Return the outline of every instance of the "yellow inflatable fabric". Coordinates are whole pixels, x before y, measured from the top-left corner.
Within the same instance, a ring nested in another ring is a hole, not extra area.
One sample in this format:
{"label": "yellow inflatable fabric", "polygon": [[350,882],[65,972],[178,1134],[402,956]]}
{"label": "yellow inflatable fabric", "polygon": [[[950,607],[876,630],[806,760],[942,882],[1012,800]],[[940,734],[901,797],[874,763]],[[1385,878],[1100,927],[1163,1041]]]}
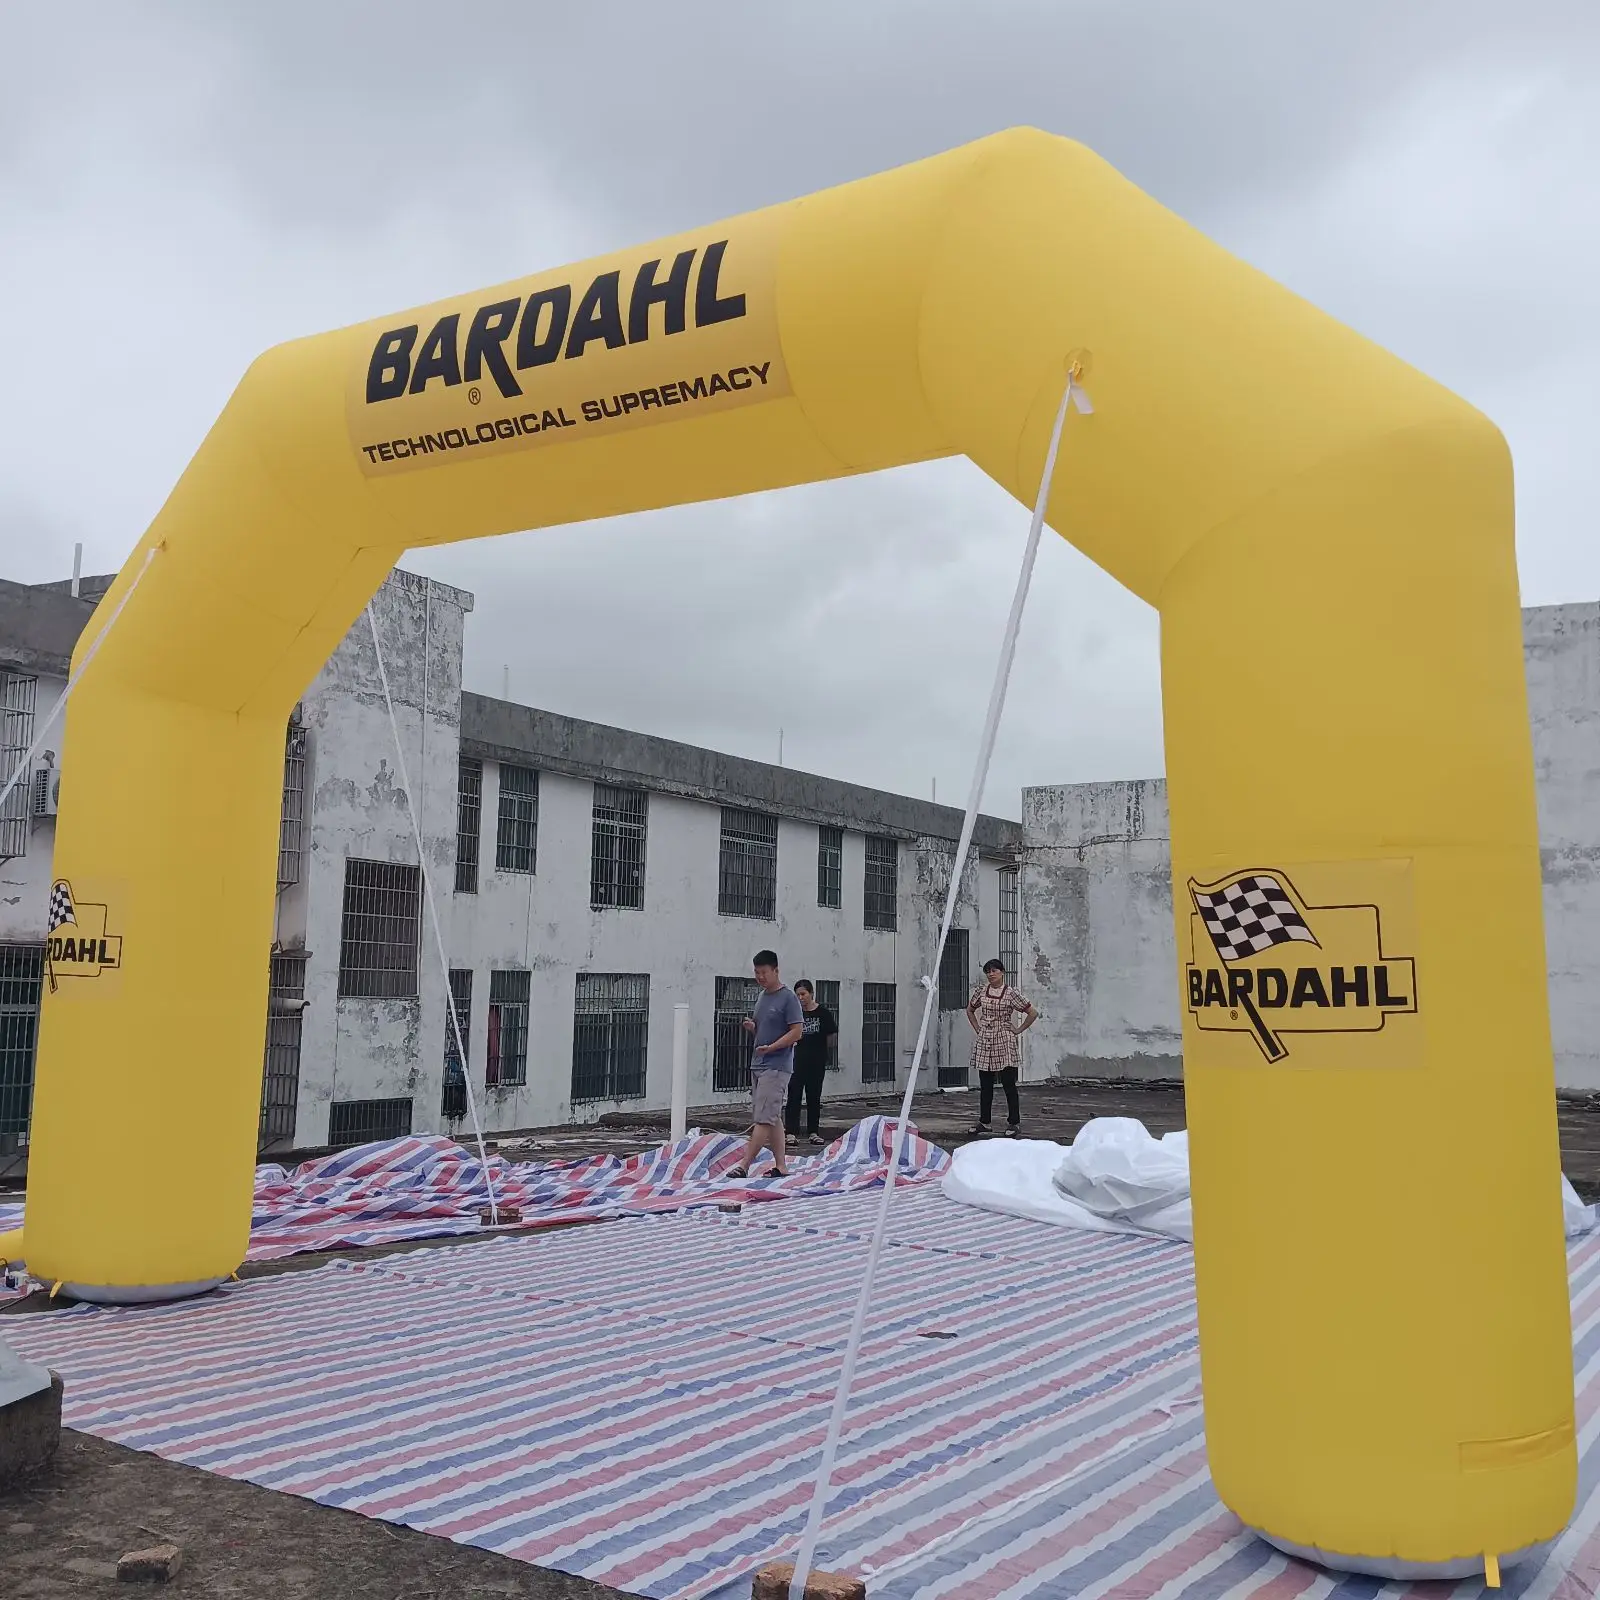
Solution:
{"label": "yellow inflatable fabric", "polygon": [[1497,429],[1458,398],[1228,255],[1073,142],[1018,129],[894,171],[652,244],[270,350],[248,372],[103,605],[108,616],[154,543],[162,548],[72,701],[56,869],[73,915],[51,933],[25,1231],[30,1270],[87,1299],[169,1298],[225,1279],[248,1244],[285,716],[406,549],[751,492],[962,453],[1026,504],[1034,496],[1069,357],[1082,359],[1097,412],[1074,421],[1050,510],[1084,552],[1159,611],[1207,1436],[1216,1489],[1244,1522],[1297,1547],[1426,1563],[1513,1553],[1560,1530],[1574,1500],[1573,1392],[1530,740],[1523,679],[1510,460]]}

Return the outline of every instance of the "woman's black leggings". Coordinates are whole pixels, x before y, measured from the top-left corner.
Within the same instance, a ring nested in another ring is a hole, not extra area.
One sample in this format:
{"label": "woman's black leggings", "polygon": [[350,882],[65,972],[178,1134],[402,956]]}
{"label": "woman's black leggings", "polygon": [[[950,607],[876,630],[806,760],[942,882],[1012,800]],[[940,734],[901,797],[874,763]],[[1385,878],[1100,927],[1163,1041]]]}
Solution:
{"label": "woman's black leggings", "polygon": [[786,1131],[789,1135],[798,1136],[802,1093],[806,1102],[807,1135],[813,1135],[819,1132],[821,1103],[826,1071],[826,1061],[797,1066],[791,1075],[785,1117]]}
{"label": "woman's black leggings", "polygon": [[1020,1104],[1018,1090],[1018,1070],[1014,1065],[999,1072],[980,1071],[980,1112],[979,1121],[986,1126],[990,1123],[992,1111],[995,1085],[997,1080],[1004,1091],[1007,1104],[1009,1126],[1016,1127],[1020,1125]]}

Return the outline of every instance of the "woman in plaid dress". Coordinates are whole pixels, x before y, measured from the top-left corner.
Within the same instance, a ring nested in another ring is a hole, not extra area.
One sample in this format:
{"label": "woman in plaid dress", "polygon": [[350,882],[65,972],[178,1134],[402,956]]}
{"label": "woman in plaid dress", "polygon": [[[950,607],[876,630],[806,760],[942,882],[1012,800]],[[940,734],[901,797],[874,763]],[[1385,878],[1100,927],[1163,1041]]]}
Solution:
{"label": "woman in plaid dress", "polygon": [[979,1136],[989,1135],[995,1085],[998,1080],[1005,1093],[1008,1112],[1007,1137],[1020,1138],[1020,1106],[1017,1086],[1020,1055],[1018,1037],[1038,1020],[1038,1012],[1008,981],[1003,964],[996,958],[984,964],[986,982],[973,992],[966,1011],[975,1033],[971,1064],[980,1074],[980,1116],[971,1134]]}

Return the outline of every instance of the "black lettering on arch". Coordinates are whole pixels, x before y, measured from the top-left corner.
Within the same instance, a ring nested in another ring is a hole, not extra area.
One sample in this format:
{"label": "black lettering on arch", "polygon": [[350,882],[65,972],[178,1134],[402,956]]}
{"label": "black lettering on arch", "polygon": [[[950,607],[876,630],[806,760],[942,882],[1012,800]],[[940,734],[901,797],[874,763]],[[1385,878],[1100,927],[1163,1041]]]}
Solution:
{"label": "black lettering on arch", "polygon": [[508,398],[520,396],[523,391],[510,370],[503,347],[515,324],[521,299],[511,299],[479,307],[468,330],[462,373],[467,382],[480,380],[483,367],[487,366],[502,396]]}
{"label": "black lettering on arch", "polygon": [[650,331],[649,316],[651,306],[660,302],[664,308],[664,333],[670,335],[685,332],[688,279],[695,252],[691,249],[677,254],[665,281],[657,281],[655,274],[660,265],[659,258],[642,263],[636,275],[631,293],[628,326],[628,343],[637,343],[647,339]]}
{"label": "black lettering on arch", "polygon": [[423,393],[428,382],[435,378],[442,378],[446,386],[457,386],[462,382],[458,361],[459,314],[452,313],[440,318],[430,332],[416,361],[409,388],[411,394]]}
{"label": "black lettering on arch", "polygon": [[[555,361],[560,355],[570,315],[572,294],[570,285],[562,284],[530,294],[525,304],[518,332],[516,364],[519,370],[544,365]],[[547,307],[551,315],[542,338],[539,333],[539,324]]]}
{"label": "black lettering on arch", "polygon": [[619,348],[625,344],[620,307],[619,290],[620,272],[615,270],[598,276],[585,292],[574,314],[572,328],[565,352],[568,359],[580,357],[588,344],[602,338],[608,348]]}
{"label": "black lettering on arch", "polygon": [[702,257],[696,284],[695,318],[697,326],[702,327],[743,317],[746,313],[746,297],[742,292],[723,298],[719,298],[719,276],[728,241],[723,239],[707,246]]}
{"label": "black lettering on arch", "polygon": [[384,332],[375,344],[369,363],[366,388],[367,404],[397,398],[404,394],[410,376],[411,356],[419,330],[417,324]]}

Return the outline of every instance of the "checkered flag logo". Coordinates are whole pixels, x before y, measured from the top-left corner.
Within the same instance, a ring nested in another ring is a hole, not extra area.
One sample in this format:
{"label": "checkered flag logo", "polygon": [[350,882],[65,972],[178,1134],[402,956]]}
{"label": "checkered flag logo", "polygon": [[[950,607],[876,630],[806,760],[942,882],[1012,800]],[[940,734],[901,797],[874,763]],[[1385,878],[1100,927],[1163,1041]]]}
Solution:
{"label": "checkered flag logo", "polygon": [[48,924],[48,933],[53,933],[61,926],[70,924],[76,926],[75,908],[69,883],[65,880],[57,880],[52,888],[49,905]]}
{"label": "checkered flag logo", "polygon": [[1318,943],[1279,879],[1267,873],[1251,873],[1208,889],[1190,887],[1195,904],[1218,955],[1225,962],[1236,961],[1288,942]]}

